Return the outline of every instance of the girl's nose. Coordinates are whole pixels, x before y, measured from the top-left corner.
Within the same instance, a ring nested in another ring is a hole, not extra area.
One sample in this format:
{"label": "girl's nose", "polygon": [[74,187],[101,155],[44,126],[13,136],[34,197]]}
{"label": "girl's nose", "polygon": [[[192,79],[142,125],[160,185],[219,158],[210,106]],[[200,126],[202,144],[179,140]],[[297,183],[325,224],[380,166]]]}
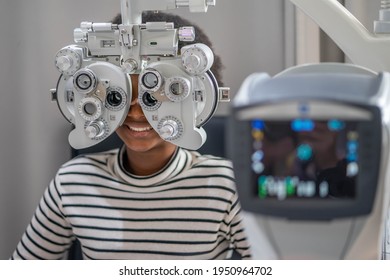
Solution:
{"label": "girl's nose", "polygon": [[137,74],[133,74],[129,76],[131,76],[132,90],[132,97],[130,105],[130,109],[128,115],[131,115],[135,117],[138,116],[144,116],[142,109],[138,101],[138,79],[139,75]]}
{"label": "girl's nose", "polygon": [[130,104],[130,106],[134,106],[138,104],[139,106],[138,98],[139,97],[135,98],[132,98],[132,100]]}
{"label": "girl's nose", "polygon": [[132,96],[130,105],[132,106],[137,104],[138,102],[138,79],[139,75],[137,74],[132,74],[130,75],[131,79],[131,82]]}

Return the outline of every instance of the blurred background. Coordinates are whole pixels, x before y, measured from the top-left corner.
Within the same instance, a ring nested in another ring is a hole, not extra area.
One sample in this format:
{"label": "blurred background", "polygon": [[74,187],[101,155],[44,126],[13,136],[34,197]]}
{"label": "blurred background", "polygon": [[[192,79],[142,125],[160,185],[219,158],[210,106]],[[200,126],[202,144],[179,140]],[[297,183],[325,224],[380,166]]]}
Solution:
{"label": "blurred background", "polygon": [[[55,103],[51,102],[49,90],[55,88],[59,75],[54,66],[54,58],[58,50],[67,45],[73,44],[73,29],[79,27],[81,21],[108,22],[120,11],[120,0],[0,0],[0,175],[0,260],[9,258],[33,214],[42,194],[60,165],[70,159],[71,153],[67,138],[71,127],[62,116]],[[212,40],[215,52],[221,56],[224,65],[223,76],[224,85],[231,87],[233,97],[244,79],[253,72],[266,72],[273,75],[291,66],[303,63],[333,61],[342,62],[348,60],[332,41],[305,15],[300,12],[287,0],[217,0],[217,7],[210,7],[207,14],[191,14],[185,8],[169,11],[181,15],[196,23],[205,30]],[[372,32],[374,20],[378,19],[380,0],[340,0],[366,28]],[[229,104],[224,104],[218,107],[217,115],[229,114]]]}

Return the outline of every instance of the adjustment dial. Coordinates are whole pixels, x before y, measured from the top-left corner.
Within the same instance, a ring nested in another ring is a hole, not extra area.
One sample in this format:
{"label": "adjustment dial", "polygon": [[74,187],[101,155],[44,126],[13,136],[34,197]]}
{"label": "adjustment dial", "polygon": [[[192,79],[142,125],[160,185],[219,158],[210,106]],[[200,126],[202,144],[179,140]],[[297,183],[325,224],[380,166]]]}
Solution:
{"label": "adjustment dial", "polygon": [[165,85],[165,94],[169,100],[173,101],[174,102],[180,102],[187,98],[189,96],[190,92],[190,81],[185,78],[181,77],[171,77],[166,80]]}
{"label": "adjustment dial", "polygon": [[74,74],[74,78],[73,82],[75,89],[79,92],[83,94],[86,94],[91,92],[96,89],[98,83],[97,78],[94,72],[87,68],[85,68],[78,71]]}
{"label": "adjustment dial", "polygon": [[150,69],[145,69],[145,71],[144,72],[140,74],[139,81],[140,86],[143,91],[147,91],[151,93],[157,92],[161,87],[163,83],[163,78],[159,72],[157,70],[148,68]]}
{"label": "adjustment dial", "polygon": [[189,74],[196,75],[200,75],[204,73],[210,69],[214,61],[214,56],[210,48],[203,44],[193,44],[193,45],[182,47],[182,64],[185,69]]}
{"label": "adjustment dial", "polygon": [[84,130],[87,137],[93,140],[99,140],[105,138],[109,131],[108,132],[109,129],[107,124],[103,119],[99,119],[91,122],[87,122],[85,125]]}
{"label": "adjustment dial", "polygon": [[158,128],[157,130],[161,138],[165,140],[173,140],[177,139],[182,136],[183,131],[183,127],[181,122],[176,118],[172,116],[169,116],[159,121]]}
{"label": "adjustment dial", "polygon": [[80,69],[81,65],[81,57],[79,53],[73,48],[69,46],[62,49],[56,54],[55,61],[55,65],[59,72],[67,76],[69,76],[73,75],[76,71]]}

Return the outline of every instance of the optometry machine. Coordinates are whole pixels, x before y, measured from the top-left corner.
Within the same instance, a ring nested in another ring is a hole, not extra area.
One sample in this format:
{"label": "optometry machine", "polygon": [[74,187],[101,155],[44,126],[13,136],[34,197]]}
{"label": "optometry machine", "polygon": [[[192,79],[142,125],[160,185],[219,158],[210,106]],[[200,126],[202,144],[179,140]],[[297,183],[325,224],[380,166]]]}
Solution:
{"label": "optometry machine", "polygon": [[121,0],[122,24],[82,22],[80,28],[74,29],[74,40],[76,44],[63,47],[55,56],[55,66],[61,74],[56,87],[52,92],[52,99],[56,101],[60,110],[64,116],[74,127],[69,136],[69,144],[76,149],[86,148],[101,142],[109,136],[122,124],[128,113],[132,96],[130,74],[139,74],[139,102],[148,121],[164,140],[169,141],[179,146],[195,150],[202,146],[206,139],[206,134],[202,126],[209,120],[216,110],[219,101],[229,101],[229,88],[219,87],[218,83],[210,69],[215,59],[209,46],[200,43],[188,44],[178,51],[178,41],[191,42],[195,40],[195,31],[193,27],[185,27],[175,28],[173,23],[161,22],[153,22],[141,23],[142,12],[174,9],[188,6],[191,12],[206,12],[209,6],[215,6],[215,0]]}
{"label": "optometry machine", "polygon": [[[292,67],[273,77],[263,73],[254,73],[245,80],[233,102],[232,142],[231,147],[239,194],[244,211],[245,223],[255,259],[386,259],[390,250],[387,216],[389,207],[390,185],[389,159],[390,135],[390,75],[387,71],[390,67],[388,51],[389,37],[370,35],[338,1],[327,1],[293,0],[292,2],[314,18],[357,65],[336,63],[325,63]],[[387,8],[381,12],[381,21],[376,23],[376,29],[381,30],[388,25],[384,19],[390,13]]]}

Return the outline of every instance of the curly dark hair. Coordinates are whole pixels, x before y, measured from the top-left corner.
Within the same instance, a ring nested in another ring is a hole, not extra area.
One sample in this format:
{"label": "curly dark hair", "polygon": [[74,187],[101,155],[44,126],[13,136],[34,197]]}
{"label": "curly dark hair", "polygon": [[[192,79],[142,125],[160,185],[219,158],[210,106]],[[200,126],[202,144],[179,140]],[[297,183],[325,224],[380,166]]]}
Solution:
{"label": "curly dark hair", "polygon": [[[198,43],[202,43],[206,45],[211,48],[214,54],[214,62],[211,70],[215,77],[218,82],[219,86],[223,86],[222,77],[222,73],[223,65],[220,57],[214,52],[212,44],[209,38],[201,28],[197,25],[180,16],[172,14],[161,12],[156,12],[148,11],[142,14],[142,23],[151,22],[170,22],[174,23],[174,27],[177,28],[183,26],[193,26],[195,30],[195,40],[192,42],[179,42],[179,49],[186,45],[191,44]],[[122,24],[122,18],[120,12],[113,18],[112,23],[115,24]]]}

